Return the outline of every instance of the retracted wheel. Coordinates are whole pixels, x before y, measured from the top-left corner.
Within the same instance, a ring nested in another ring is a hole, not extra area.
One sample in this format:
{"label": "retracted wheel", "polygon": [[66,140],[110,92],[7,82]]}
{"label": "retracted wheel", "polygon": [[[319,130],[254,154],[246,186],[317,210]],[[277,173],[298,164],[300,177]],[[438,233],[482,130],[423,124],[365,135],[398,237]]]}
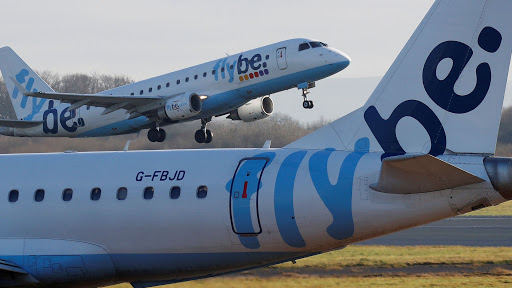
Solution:
{"label": "retracted wheel", "polygon": [[151,142],[155,142],[158,141],[160,133],[159,132],[156,128],[151,128],[148,132],[147,136],[149,141]]}
{"label": "retracted wheel", "polygon": [[213,138],[213,134],[210,130],[206,130],[206,138],[204,142],[205,143],[209,143],[211,142]]}
{"label": "retracted wheel", "polygon": [[165,130],[161,129],[158,130],[159,134],[158,137],[157,142],[163,142],[166,138],[166,134]]}
{"label": "retracted wheel", "polygon": [[195,132],[195,139],[197,143],[204,143],[206,139],[206,134],[205,130],[201,129],[200,129]]}

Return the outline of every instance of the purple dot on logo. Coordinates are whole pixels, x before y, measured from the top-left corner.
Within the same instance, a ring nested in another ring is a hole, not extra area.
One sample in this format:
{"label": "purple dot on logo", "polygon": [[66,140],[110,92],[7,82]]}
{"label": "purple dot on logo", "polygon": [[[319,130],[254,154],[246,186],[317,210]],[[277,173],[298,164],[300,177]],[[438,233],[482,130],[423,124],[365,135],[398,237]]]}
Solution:
{"label": "purple dot on logo", "polygon": [[266,68],[267,67],[267,63],[265,62],[262,64],[263,68]]}
{"label": "purple dot on logo", "polygon": [[259,72],[260,76],[261,76],[265,75],[263,71],[261,69]]}
{"label": "purple dot on logo", "polygon": [[267,76],[269,73],[268,69],[265,69],[264,71]]}

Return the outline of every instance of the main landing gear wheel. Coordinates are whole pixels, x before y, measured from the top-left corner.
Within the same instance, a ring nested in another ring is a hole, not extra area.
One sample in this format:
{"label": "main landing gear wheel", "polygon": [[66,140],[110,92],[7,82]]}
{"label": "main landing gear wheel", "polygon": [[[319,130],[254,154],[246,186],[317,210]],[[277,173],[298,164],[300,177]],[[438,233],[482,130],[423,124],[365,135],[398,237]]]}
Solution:
{"label": "main landing gear wheel", "polygon": [[204,143],[206,139],[206,132],[204,130],[200,129],[195,132],[195,139],[197,143]]}
{"label": "main landing gear wheel", "polygon": [[309,100],[304,100],[303,103],[303,108],[308,109],[312,109],[314,106],[313,101]]}
{"label": "main landing gear wheel", "polygon": [[210,130],[206,129],[206,126],[209,121],[211,121],[211,118],[207,119],[201,119],[201,129],[197,130],[195,133],[195,139],[197,143],[206,143],[206,144],[211,142],[213,138],[213,134]]}
{"label": "main landing gear wheel", "polygon": [[151,128],[148,132],[147,136],[149,141],[152,142],[163,142],[166,138],[166,134],[165,130],[161,129]]}
{"label": "main landing gear wheel", "polygon": [[209,130],[207,128],[206,133],[206,138],[204,142],[205,143],[210,143],[212,141],[213,137],[213,133]]}

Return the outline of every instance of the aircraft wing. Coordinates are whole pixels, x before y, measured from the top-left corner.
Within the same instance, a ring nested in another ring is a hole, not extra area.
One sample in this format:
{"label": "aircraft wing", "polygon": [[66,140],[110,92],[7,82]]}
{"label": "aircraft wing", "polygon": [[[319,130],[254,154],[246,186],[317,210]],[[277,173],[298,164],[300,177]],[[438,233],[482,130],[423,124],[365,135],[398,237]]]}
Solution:
{"label": "aircraft wing", "polygon": [[44,122],[42,121],[34,121],[16,120],[4,119],[0,119],[0,127],[22,128],[30,128],[38,126],[42,124]]}
{"label": "aircraft wing", "polygon": [[427,155],[399,156],[387,158],[382,161],[381,170],[378,182],[370,186],[373,190],[385,193],[396,194],[411,194],[422,193],[454,188],[479,183],[486,181],[466,171],[461,169],[431,155]]}
{"label": "aircraft wing", "polygon": [[64,93],[52,92],[31,92],[25,89],[17,80],[12,77],[10,77],[12,81],[20,92],[25,96],[34,97],[57,100],[64,103],[71,103],[69,110],[73,110],[85,105],[106,108],[102,115],[107,114],[123,108],[129,112],[137,112],[141,114],[159,107],[163,104],[162,101],[184,93],[182,93],[166,96],[147,96],[125,95],[113,95],[91,94]]}

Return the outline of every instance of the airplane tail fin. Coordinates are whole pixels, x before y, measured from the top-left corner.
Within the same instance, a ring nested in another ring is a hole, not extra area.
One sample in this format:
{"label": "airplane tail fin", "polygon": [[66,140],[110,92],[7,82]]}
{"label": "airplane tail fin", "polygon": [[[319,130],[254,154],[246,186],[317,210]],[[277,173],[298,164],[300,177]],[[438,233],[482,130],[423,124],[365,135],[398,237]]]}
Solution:
{"label": "airplane tail fin", "polygon": [[54,90],[42,79],[9,47],[2,47],[0,50],[0,69],[6,86],[16,115],[18,119],[27,120],[32,120],[35,118],[42,118],[42,116],[38,113],[45,110],[48,105],[47,99],[32,97],[26,97],[17,89],[11,79],[15,79],[24,86],[29,91],[54,92]]}
{"label": "airplane tail fin", "polygon": [[383,152],[382,158],[410,153],[421,153],[436,156],[449,152],[458,153],[494,154],[499,126],[512,49],[512,0],[437,0],[363,107],[290,144],[285,148],[302,148],[323,149],[329,147],[342,150],[353,150],[356,142],[362,138],[369,138],[370,151]]}

